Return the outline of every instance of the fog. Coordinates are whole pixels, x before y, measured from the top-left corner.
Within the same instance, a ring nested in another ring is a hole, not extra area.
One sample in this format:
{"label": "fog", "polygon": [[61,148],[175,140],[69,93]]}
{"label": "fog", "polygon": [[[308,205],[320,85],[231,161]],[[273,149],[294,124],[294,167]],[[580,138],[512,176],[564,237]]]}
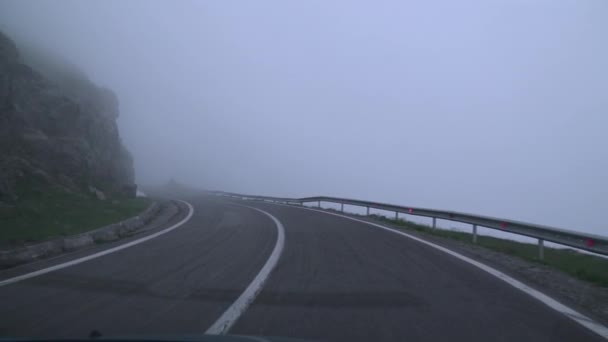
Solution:
{"label": "fog", "polygon": [[332,195],[506,217],[606,235],[604,213],[608,212],[608,2],[601,0],[366,1],[165,1],[0,1],[0,29],[20,43],[33,44],[62,55],[81,67],[93,81],[114,90],[122,104],[119,126],[122,139],[134,157],[138,184],[155,184],[173,178],[182,183],[209,189],[278,196]]}

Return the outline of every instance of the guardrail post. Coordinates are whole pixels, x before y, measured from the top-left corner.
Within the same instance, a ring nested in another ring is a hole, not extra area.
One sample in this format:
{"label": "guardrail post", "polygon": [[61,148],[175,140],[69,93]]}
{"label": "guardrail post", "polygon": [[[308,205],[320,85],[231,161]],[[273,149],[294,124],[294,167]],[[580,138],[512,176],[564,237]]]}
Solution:
{"label": "guardrail post", "polygon": [[436,219],[434,216],[432,219],[432,228],[435,229],[436,227]]}
{"label": "guardrail post", "polygon": [[366,213],[367,216],[371,215],[370,214],[370,208],[369,207],[365,207],[367,208]]}
{"label": "guardrail post", "polygon": [[322,201],[318,201],[318,206],[316,207],[321,208],[320,202]]}
{"label": "guardrail post", "polygon": [[472,239],[473,243],[477,244],[477,225],[475,224],[473,224],[472,227],[473,234]]}
{"label": "guardrail post", "polygon": [[538,239],[539,254],[539,258],[540,260],[544,260],[544,240],[542,239]]}
{"label": "guardrail post", "polygon": [[399,219],[399,212],[396,211],[395,214],[395,221],[398,221]]}
{"label": "guardrail post", "polygon": [[343,214],[344,210],[344,205],[345,204],[341,203],[341,211]]}

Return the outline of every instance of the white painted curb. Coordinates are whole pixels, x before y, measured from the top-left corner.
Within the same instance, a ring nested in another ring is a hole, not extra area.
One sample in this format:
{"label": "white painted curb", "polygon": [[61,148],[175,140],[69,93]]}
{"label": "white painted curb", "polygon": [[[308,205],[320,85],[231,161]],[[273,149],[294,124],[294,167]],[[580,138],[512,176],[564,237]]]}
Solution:
{"label": "white painted curb", "polygon": [[155,233],[106,250],[73,260],[36,271],[0,281],[0,287],[4,286],[35,277],[58,270],[72,266],[94,259],[122,250],[142,243],[167,233],[179,227],[188,221],[192,216],[194,212],[194,209],[190,203],[184,201],[180,201],[189,207],[189,214],[183,219],[177,223],[161,231]]}

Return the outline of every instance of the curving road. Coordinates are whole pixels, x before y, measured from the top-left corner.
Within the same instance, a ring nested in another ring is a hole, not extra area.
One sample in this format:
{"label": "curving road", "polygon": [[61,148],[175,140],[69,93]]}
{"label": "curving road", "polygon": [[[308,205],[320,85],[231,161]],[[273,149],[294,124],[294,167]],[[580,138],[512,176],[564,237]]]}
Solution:
{"label": "curving road", "polygon": [[[230,334],[282,336],[316,340],[357,341],[541,341],[605,341],[601,337],[498,279],[462,261],[420,243],[362,223],[315,211],[257,202],[245,202],[274,216],[284,227],[285,245],[275,268],[254,300],[229,330]],[[203,198],[189,200],[196,210],[189,221],[171,232],[135,246],[83,263],[12,284],[0,287],[0,336],[33,336],[86,337],[93,328],[107,335],[204,333],[234,304],[266,263],[277,244],[278,230],[271,217],[254,209],[227,202]],[[111,246],[102,245],[90,250],[0,273],[0,280],[83,256]]]}

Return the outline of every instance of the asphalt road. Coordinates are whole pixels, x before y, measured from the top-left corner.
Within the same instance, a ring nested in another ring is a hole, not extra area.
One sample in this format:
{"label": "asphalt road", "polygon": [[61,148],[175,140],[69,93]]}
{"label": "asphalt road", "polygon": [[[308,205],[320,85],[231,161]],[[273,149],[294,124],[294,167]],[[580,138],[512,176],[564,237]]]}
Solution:
{"label": "asphalt road", "polygon": [[0,336],[68,337],[79,338],[88,337],[90,331],[95,329],[107,335],[142,334],[203,333],[240,294],[266,261],[276,241],[276,230],[272,221],[254,210],[232,205],[221,205],[201,200],[190,201],[196,210],[188,223],[163,236],[100,258],[0,288]]}
{"label": "asphalt road", "polygon": [[[422,244],[362,223],[309,210],[256,202],[245,202],[273,215],[283,224],[285,231],[285,247],[276,267],[255,300],[230,330],[231,334],[282,336],[316,340],[359,341],[605,341],[578,324],[496,278],[472,266]],[[201,199],[190,201],[196,209],[190,221],[174,231],[149,241],[97,259],[0,288],[0,336],[86,337],[92,329],[100,330],[104,335],[202,333],[235,301],[265,264],[277,240],[277,230],[272,220],[256,210],[224,202]]]}

